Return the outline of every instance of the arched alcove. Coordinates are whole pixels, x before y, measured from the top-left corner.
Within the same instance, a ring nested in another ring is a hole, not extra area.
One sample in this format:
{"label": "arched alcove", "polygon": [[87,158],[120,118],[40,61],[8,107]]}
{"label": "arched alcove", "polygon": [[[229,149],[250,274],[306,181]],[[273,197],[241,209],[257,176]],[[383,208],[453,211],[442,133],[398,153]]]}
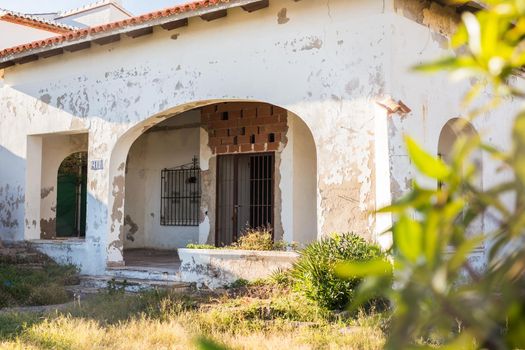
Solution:
{"label": "arched alcove", "polygon": [[[443,127],[440,134],[438,146],[438,156],[447,163],[453,162],[452,158],[454,145],[459,138],[477,138],[478,134],[474,126],[466,120],[461,118],[452,118]],[[483,187],[483,178],[482,176],[483,166],[482,151],[478,147],[469,157],[468,162],[472,164],[476,167],[477,171],[474,183],[480,191]],[[484,226],[484,219],[482,214],[471,223],[467,229],[467,234],[479,234],[483,232]],[[437,186],[442,186],[439,182]]]}
{"label": "arched alcove", "polygon": [[[444,125],[440,133],[438,147],[438,156],[446,162],[448,163],[452,162],[452,154],[454,145],[460,137],[473,138],[478,137],[478,133],[472,124],[466,120],[461,118],[452,118]],[[482,151],[478,149],[471,154],[469,161],[475,165],[478,171],[477,184],[480,189],[482,188]]]}
{"label": "arched alcove", "polygon": [[[113,151],[110,166],[112,184],[110,200],[110,233],[118,233],[118,243],[109,241],[108,260],[110,265],[123,254],[127,265],[144,264],[144,254],[159,256],[159,250],[174,250],[190,243],[206,243],[220,246],[230,244],[243,234],[245,228],[267,225],[272,227],[275,240],[295,241],[304,244],[317,239],[317,163],[315,142],[307,125],[296,115],[280,107],[265,103],[246,101],[222,101],[195,107],[168,111],[153,120],[148,120],[124,134]],[[151,250],[139,256],[131,254],[131,250]],[[199,186],[195,186],[193,178],[197,178]],[[199,212],[194,216],[196,203]],[[154,255],[152,249],[158,250]]]}

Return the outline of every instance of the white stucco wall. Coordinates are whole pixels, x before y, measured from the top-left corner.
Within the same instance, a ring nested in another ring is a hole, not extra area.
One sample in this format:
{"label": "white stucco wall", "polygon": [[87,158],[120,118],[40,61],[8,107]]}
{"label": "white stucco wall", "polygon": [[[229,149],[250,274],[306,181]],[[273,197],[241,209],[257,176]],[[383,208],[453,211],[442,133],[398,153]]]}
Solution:
{"label": "white stucco wall", "polygon": [[297,118],[293,118],[294,138],[293,179],[293,189],[294,193],[293,208],[294,221],[293,234],[293,240],[304,245],[316,240],[318,232],[317,221],[317,156],[315,146],[312,135],[306,124]]}
{"label": "white stucco wall", "polygon": [[317,187],[317,164],[316,149],[312,135],[308,127],[299,117],[289,113],[288,122],[287,143],[281,155],[280,172],[280,182],[279,187],[282,194],[281,214],[284,233],[283,239],[287,242],[295,242],[303,246],[317,239],[318,230],[317,211],[318,198]]}

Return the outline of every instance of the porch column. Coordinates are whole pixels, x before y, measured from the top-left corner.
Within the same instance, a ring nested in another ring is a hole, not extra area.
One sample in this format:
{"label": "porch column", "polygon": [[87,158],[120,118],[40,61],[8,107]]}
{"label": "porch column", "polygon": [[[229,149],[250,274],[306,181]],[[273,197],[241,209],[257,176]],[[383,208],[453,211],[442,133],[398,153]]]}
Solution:
{"label": "porch column", "polygon": [[42,138],[38,136],[27,136],[26,161],[26,175],[25,198],[25,222],[24,239],[29,240],[40,239],[40,215],[41,193],[41,180],[42,158]]}
{"label": "porch column", "polygon": [[125,163],[127,152],[127,147],[115,147],[116,141],[121,133],[110,125],[106,125],[103,121],[91,124],[89,141],[87,199],[87,216],[86,239],[93,252],[97,254],[97,269],[104,269],[108,267],[124,265],[123,254],[123,242],[122,238],[124,215],[124,189]]}

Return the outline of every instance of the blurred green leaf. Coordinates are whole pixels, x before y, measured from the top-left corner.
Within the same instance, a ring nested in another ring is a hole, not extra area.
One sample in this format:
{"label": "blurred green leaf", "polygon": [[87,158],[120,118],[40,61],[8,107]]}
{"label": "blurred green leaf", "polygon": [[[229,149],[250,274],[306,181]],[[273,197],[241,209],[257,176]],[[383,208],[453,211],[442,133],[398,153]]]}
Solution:
{"label": "blurred green leaf", "polygon": [[403,214],[398,220],[393,230],[394,238],[394,246],[397,253],[402,257],[414,263],[419,257],[422,251],[422,229],[419,223],[408,216],[409,215]]}
{"label": "blurred green leaf", "polygon": [[339,277],[344,278],[366,277],[374,275],[375,276],[390,276],[392,272],[392,265],[387,261],[383,259],[378,259],[369,261],[361,262],[350,262],[348,261],[337,264],[335,268],[335,272]]}
{"label": "blurred green leaf", "polygon": [[419,171],[425,175],[432,178],[439,180],[444,180],[450,175],[451,171],[448,165],[447,165],[440,159],[432,155],[423,150],[413,139],[407,136],[405,139],[408,153],[412,161]]}
{"label": "blurred green leaf", "polygon": [[462,267],[462,266],[474,249],[478,247],[483,243],[486,238],[484,235],[479,235],[466,240],[453,252],[449,265],[452,270],[457,270]]}

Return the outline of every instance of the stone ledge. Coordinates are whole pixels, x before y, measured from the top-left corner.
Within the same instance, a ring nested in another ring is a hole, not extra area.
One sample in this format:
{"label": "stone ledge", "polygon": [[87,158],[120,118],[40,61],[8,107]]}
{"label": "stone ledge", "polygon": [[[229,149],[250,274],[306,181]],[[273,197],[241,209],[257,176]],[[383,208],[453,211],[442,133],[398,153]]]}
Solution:
{"label": "stone ledge", "polygon": [[181,260],[181,281],[186,282],[195,283],[199,286],[204,286],[212,289],[216,289],[232,283],[240,279],[251,281],[268,277],[276,271],[290,268],[300,255],[294,252],[270,251],[261,251],[218,249],[193,249],[183,248],[178,250],[179,257]]}
{"label": "stone ledge", "polygon": [[86,239],[66,239],[62,240],[54,239],[53,240],[47,239],[38,239],[34,240],[31,240],[25,241],[32,245],[82,245],[86,243]]}

